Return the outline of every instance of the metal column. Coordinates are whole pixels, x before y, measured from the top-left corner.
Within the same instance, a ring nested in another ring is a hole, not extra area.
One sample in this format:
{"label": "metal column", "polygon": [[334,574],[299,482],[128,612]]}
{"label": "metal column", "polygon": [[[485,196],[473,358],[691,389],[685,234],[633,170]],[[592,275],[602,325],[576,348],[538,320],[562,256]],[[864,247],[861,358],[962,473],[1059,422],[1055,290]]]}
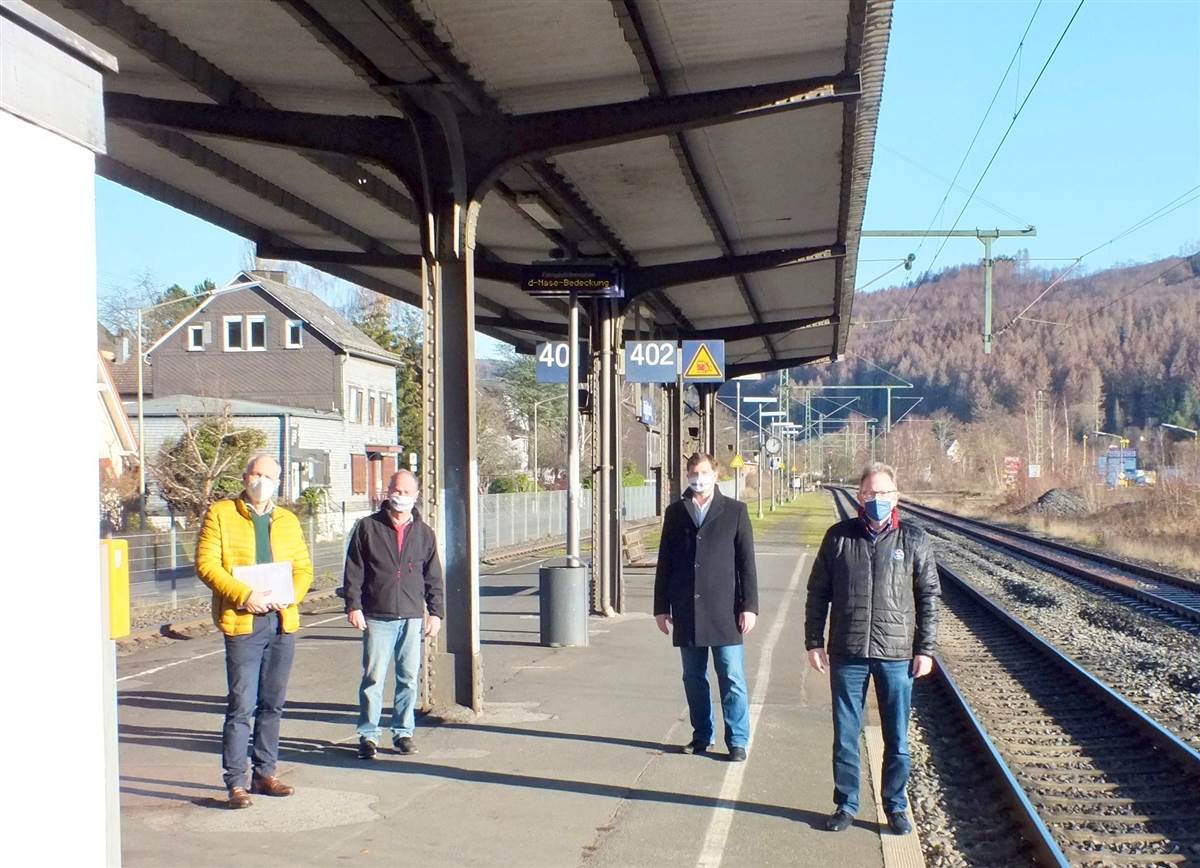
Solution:
{"label": "metal column", "polygon": [[435,698],[482,711],[482,664],[479,641],[479,560],[477,470],[474,455],[476,423],[474,333],[474,224],[479,206],[464,208],[458,202],[448,201],[432,214],[436,232],[436,259],[430,268],[440,305],[435,354],[441,393],[441,412],[434,422],[437,461],[438,529],[444,543],[446,612],[445,658],[454,677],[451,685],[434,682]]}
{"label": "metal column", "polygon": [[683,463],[682,448],[683,388],[681,379],[677,378],[676,382],[665,387],[664,391],[668,392],[668,416],[666,433],[666,471],[668,495],[668,503],[678,500],[682,493]]}
{"label": "metal column", "polygon": [[601,299],[594,304],[593,332],[598,354],[596,370],[597,392],[594,408],[598,460],[593,481],[593,495],[598,501],[594,516],[592,563],[597,592],[595,601],[598,614],[614,615],[614,592],[620,567],[620,508],[619,501],[620,469],[617,463],[616,431],[618,415],[614,331],[614,308],[611,300]]}
{"label": "metal column", "polygon": [[579,341],[579,315],[578,300],[572,295],[569,302],[568,325],[568,336],[569,356],[567,424],[568,450],[567,466],[568,474],[568,499],[566,552],[568,560],[579,561],[580,488],[579,449],[580,429],[579,422],[579,367],[577,360]]}
{"label": "metal column", "polygon": [[718,389],[717,385],[703,384],[697,387],[699,400],[700,418],[701,451],[715,456],[716,450],[716,393]]}
{"label": "metal column", "polygon": [[984,273],[983,294],[983,321],[982,328],[983,352],[988,355],[991,351],[992,337],[992,282],[994,261],[992,257],[992,244],[993,238],[989,236],[984,236],[979,238],[984,246],[983,269]]}

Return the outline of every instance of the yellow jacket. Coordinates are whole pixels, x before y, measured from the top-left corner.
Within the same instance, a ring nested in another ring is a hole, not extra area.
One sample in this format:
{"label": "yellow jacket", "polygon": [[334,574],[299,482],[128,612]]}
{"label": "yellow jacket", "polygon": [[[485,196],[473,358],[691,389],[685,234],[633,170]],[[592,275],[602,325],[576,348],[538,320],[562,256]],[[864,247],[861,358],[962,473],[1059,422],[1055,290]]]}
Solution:
{"label": "yellow jacket", "polygon": [[[207,511],[199,537],[195,559],[197,575],[213,592],[213,620],[220,630],[228,636],[250,634],[253,629],[253,615],[241,608],[252,593],[251,587],[237,580],[232,573],[234,567],[256,564],[256,544],[253,523],[248,505],[239,497],[214,502]],[[270,514],[270,541],[274,561],[292,561],[295,600],[300,602],[311,585],[313,576],[312,564],[299,521],[293,512],[276,505]],[[293,632],[299,628],[299,606],[293,603],[280,612],[283,632]]]}

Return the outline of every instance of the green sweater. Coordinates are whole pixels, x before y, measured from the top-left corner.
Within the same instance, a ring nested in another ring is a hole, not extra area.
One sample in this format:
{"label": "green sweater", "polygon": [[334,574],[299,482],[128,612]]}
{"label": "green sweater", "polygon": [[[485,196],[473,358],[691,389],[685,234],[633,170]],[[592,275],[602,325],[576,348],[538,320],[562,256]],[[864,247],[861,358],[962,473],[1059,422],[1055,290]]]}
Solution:
{"label": "green sweater", "polygon": [[260,515],[250,510],[251,518],[254,526],[256,550],[256,564],[263,564],[273,562],[270,535],[271,513],[267,513]]}

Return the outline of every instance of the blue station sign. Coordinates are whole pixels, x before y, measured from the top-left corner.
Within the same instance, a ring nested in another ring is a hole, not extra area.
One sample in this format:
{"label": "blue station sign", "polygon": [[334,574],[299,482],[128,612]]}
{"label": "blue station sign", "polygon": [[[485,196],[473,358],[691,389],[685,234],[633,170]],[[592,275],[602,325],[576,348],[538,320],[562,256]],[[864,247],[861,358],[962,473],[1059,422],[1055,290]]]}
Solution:
{"label": "blue station sign", "polygon": [[[540,383],[569,384],[569,344],[565,340],[556,342],[544,342],[536,344],[536,380]],[[579,353],[580,382],[586,381],[585,364],[586,355],[585,347],[581,342]]]}
{"label": "blue station sign", "polygon": [[677,343],[670,341],[628,341],[624,346],[625,380],[632,383],[674,383],[678,375],[680,354]]}
{"label": "blue station sign", "polygon": [[572,295],[581,298],[623,298],[623,293],[620,269],[615,265],[599,263],[564,263],[557,262],[522,266],[521,289],[534,297],[568,297]]}
{"label": "blue station sign", "polygon": [[723,340],[684,340],[682,344],[682,374],[684,382],[721,383],[725,381],[725,346]]}

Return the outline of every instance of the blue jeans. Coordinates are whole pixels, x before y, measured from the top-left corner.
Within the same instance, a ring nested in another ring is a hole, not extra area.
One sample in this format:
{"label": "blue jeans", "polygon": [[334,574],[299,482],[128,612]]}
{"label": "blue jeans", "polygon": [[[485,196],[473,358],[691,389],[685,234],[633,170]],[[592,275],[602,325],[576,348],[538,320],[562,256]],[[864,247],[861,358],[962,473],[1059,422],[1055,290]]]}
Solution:
{"label": "blue jeans", "polygon": [[838,657],[830,659],[830,676],[833,705],[834,740],[833,753],[834,801],[837,809],[855,815],[859,806],[860,772],[860,741],[868,681],[873,680],[881,718],[884,744],[883,773],[881,793],[884,810],[888,813],[903,812],[907,807],[906,786],[911,766],[907,739],[913,680],[910,673],[911,661]]}
{"label": "blue jeans", "polygon": [[[749,739],[749,716],[748,697],[744,672],[744,645],[738,644],[711,647],[721,698],[727,748],[747,747]],[[680,647],[683,671],[683,680],[693,731],[693,740],[712,745],[715,727],[709,684],[707,676],[709,647]]]}
{"label": "blue jeans", "polygon": [[378,743],[380,739],[380,723],[383,707],[383,692],[389,663],[394,661],[395,679],[392,725],[393,738],[413,735],[415,724],[415,708],[418,691],[418,676],[421,666],[423,618],[380,620],[367,618],[363,638],[363,675],[359,690],[360,708],[357,730],[359,737]]}
{"label": "blue jeans", "polygon": [[[248,754],[256,776],[267,777],[275,775],[278,755],[280,725],[288,680],[294,656],[295,635],[282,632],[279,612],[254,616],[252,634],[225,637],[228,696],[223,732],[223,766],[225,787],[245,786]],[[249,751],[250,717],[253,716],[253,752]]]}

